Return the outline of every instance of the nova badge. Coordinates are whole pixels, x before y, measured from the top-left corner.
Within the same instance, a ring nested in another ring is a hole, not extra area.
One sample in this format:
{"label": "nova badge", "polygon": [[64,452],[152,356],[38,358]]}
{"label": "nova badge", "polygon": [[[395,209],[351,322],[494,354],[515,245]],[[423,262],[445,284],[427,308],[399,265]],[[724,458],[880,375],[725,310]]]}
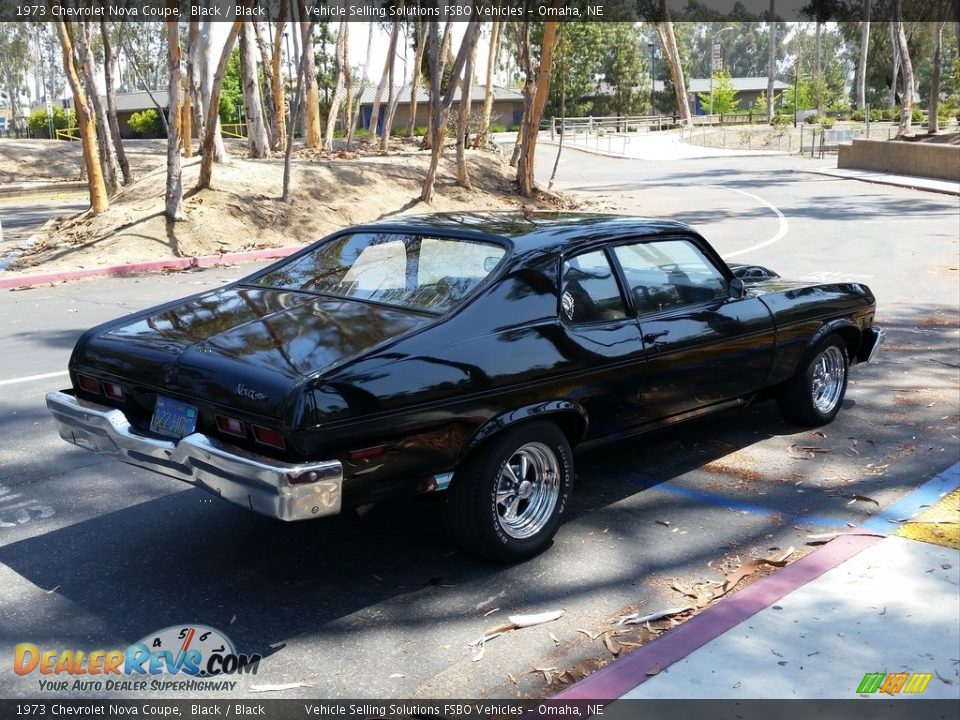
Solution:
{"label": "nova badge", "polygon": [[248,387],[241,383],[237,385],[235,393],[240,397],[242,397],[256,401],[263,401],[267,399],[267,395]]}

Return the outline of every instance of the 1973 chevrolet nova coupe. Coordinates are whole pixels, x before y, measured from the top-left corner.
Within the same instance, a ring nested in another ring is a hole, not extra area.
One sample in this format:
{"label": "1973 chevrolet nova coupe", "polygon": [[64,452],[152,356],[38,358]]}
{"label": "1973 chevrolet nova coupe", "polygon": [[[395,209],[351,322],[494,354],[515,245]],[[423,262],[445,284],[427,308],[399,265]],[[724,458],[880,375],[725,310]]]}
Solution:
{"label": "1973 chevrolet nova coupe", "polygon": [[694,229],[679,223],[602,215],[451,214],[404,217],[339,231],[298,253],[235,283],[94,327],[80,338],[70,359],[71,388],[46,397],[64,439],[84,448],[187,481],[244,507],[283,520],[309,519],[395,496],[444,490],[446,523],[454,538],[468,550],[501,561],[524,560],[548,547],[565,513],[575,477],[571,448],[620,438],[769,396],[792,422],[811,426],[831,422],[844,400],[849,365],[870,360],[883,335],[873,324],[876,301],[862,283],[793,284],[760,267],[729,267]]}

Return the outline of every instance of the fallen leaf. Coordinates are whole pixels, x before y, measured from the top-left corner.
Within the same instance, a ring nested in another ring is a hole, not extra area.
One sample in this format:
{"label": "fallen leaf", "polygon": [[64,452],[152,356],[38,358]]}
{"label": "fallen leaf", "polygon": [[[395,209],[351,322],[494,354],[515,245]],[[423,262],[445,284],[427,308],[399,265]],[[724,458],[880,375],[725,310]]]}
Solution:
{"label": "fallen leaf", "polygon": [[667,521],[660,520],[656,520],[656,523],[661,525],[665,527],[669,527],[670,523]]}
{"label": "fallen leaf", "polygon": [[484,613],[482,617],[486,617],[500,610],[500,608],[492,608]]}
{"label": "fallen leaf", "polygon": [[520,681],[516,677],[509,673],[508,672],[508,677],[512,683],[516,685]]}
{"label": "fallen leaf", "polygon": [[807,657],[811,657],[820,654],[819,651],[815,651],[815,652],[807,654]]}
{"label": "fallen leaf", "polygon": [[600,633],[594,633],[585,629],[579,628],[575,630],[588,636],[592,640],[596,640],[600,635]]}
{"label": "fallen leaf", "polygon": [[229,622],[229,624],[233,624],[236,620],[236,615],[234,614]]}
{"label": "fallen leaf", "polygon": [[942,676],[939,672],[935,670],[936,675],[944,684],[951,685],[953,684],[953,681]]}
{"label": "fallen leaf", "polygon": [[943,570],[950,570],[953,566],[949,563],[944,563],[940,565]]}
{"label": "fallen leaf", "polygon": [[527,615],[514,615],[508,616],[508,620],[517,628],[522,628],[529,627],[554,621],[560,618],[565,614],[565,610],[559,610]]}
{"label": "fallen leaf", "polygon": [[284,641],[280,641],[280,642],[273,643],[268,646],[272,649],[276,649],[279,648],[284,647],[286,643]]}
{"label": "fallen leaf", "polygon": [[882,616],[886,614],[887,610],[886,606],[884,606],[884,608],[877,614],[880,616]]}
{"label": "fallen leaf", "polygon": [[275,684],[253,685],[249,686],[248,691],[256,693],[261,692],[270,692],[281,691],[305,687],[312,687],[313,685],[309,683],[299,682],[293,682],[289,683]]}
{"label": "fallen leaf", "polygon": [[784,656],[780,653],[777,651],[773,649],[771,649],[771,653],[775,655],[776,657],[783,658]]}
{"label": "fallen leaf", "polygon": [[606,648],[614,657],[618,656],[621,651],[621,648],[619,644],[613,637],[612,631],[603,632],[603,641]]}
{"label": "fallen leaf", "polygon": [[398,673],[394,673],[389,676],[389,680],[390,679],[404,678],[406,674]]}
{"label": "fallen leaf", "polygon": [[844,497],[850,498],[850,502],[847,503],[848,506],[853,504],[857,501],[873,503],[879,507],[880,503],[874,499],[868,496],[854,494],[852,495],[845,495]]}
{"label": "fallen leaf", "polygon": [[658,665],[656,665],[646,672],[646,676],[653,676],[657,675],[662,672],[662,668]]}
{"label": "fallen leaf", "polygon": [[560,642],[556,636],[551,632],[550,631],[549,635],[555,645],[559,645],[561,643]]}
{"label": "fallen leaf", "polygon": [[[44,592],[47,594],[51,594],[57,591],[62,586],[58,585],[53,588]],[[944,568],[947,569],[949,568]]]}
{"label": "fallen leaf", "polygon": [[743,579],[757,572],[762,566],[767,565],[775,567],[783,567],[787,564],[785,560],[769,560],[762,558],[756,558],[749,560],[738,568],[726,576],[724,584],[719,593],[717,593],[717,597],[728,592],[732,589]]}
{"label": "fallen leaf", "polygon": [[[618,625],[627,624],[642,624],[685,612],[691,609],[688,605],[683,607],[672,608],[656,612],[640,617],[632,617],[622,618]],[[652,631],[649,627],[647,628]]]}

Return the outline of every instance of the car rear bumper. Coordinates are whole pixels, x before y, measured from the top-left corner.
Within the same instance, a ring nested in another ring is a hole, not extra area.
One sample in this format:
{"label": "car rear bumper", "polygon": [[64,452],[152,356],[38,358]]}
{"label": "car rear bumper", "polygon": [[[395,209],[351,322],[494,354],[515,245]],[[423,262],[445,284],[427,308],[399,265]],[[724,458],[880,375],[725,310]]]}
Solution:
{"label": "car rear bumper", "polygon": [[77,398],[70,391],[51,392],[46,396],[47,407],[53,412],[61,438],[80,447],[185,481],[253,511],[285,521],[307,519],[338,514],[341,508],[342,492],[342,466],[338,460],[292,465],[230,446],[201,433],[194,433],[176,441],[140,435],[133,429],[122,411]]}
{"label": "car rear bumper", "polygon": [[866,329],[863,334],[863,338],[857,360],[862,363],[870,362],[885,338],[885,332],[882,327],[873,326]]}

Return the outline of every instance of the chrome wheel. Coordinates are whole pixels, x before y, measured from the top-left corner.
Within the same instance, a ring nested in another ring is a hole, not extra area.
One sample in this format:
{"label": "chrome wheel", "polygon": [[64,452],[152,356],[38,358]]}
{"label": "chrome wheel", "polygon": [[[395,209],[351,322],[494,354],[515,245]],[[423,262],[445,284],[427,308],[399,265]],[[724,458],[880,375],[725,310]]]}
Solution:
{"label": "chrome wheel", "polygon": [[523,539],[531,537],[540,532],[552,517],[560,494],[560,476],[557,457],[553,450],[545,444],[532,442],[522,446],[513,453],[504,465],[495,488],[496,510],[500,527],[510,538]]}
{"label": "chrome wheel", "polygon": [[841,349],[835,345],[830,345],[813,362],[811,385],[811,393],[814,407],[821,413],[827,415],[833,411],[843,394],[845,384],[846,368],[845,358]]}

